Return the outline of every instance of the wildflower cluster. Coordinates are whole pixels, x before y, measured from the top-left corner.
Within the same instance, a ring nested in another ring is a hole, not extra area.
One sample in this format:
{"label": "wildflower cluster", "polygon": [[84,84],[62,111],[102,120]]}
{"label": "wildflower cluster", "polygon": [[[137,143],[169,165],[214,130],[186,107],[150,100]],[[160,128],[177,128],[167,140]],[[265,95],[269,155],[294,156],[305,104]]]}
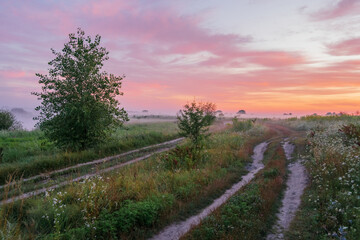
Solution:
{"label": "wildflower cluster", "polygon": [[88,178],[78,183],[76,183],[65,191],[59,191],[57,192],[49,191],[45,193],[45,201],[51,204],[53,216],[49,216],[47,212],[41,217],[51,222],[53,218],[53,225],[56,233],[60,234],[62,232],[64,223],[67,217],[67,209],[76,204],[81,210],[82,219],[78,221],[90,230],[95,228],[95,222],[103,207],[107,205],[106,190],[106,181],[100,176],[95,176],[97,177]]}
{"label": "wildflower cluster", "polygon": [[343,131],[339,131],[345,123],[338,122],[333,124],[325,129],[318,129],[309,131],[308,136],[309,156],[306,157],[306,164],[309,170],[312,183],[312,187],[315,191],[308,198],[317,214],[317,221],[324,231],[326,235],[337,239],[354,239],[359,236],[360,226],[360,148],[356,141],[350,141],[345,135]]}
{"label": "wildflower cluster", "polygon": [[[60,234],[62,229],[61,230],[61,225],[65,217],[65,210],[66,206],[64,203],[64,197],[66,194],[66,192],[62,192],[60,191],[56,193],[55,193],[51,200],[52,207],[54,210],[54,217],[53,221],[55,230],[55,232]],[[49,219],[49,217],[47,214],[43,216],[46,218]]]}
{"label": "wildflower cluster", "polygon": [[90,179],[86,179],[80,183],[80,191],[78,192],[77,199],[81,208],[82,208],[83,218],[85,222],[85,226],[89,228],[91,227],[95,230],[95,226],[93,226],[97,217],[98,217],[103,206],[105,206],[107,202],[106,194],[104,194],[107,189],[106,181],[101,176],[97,176]]}

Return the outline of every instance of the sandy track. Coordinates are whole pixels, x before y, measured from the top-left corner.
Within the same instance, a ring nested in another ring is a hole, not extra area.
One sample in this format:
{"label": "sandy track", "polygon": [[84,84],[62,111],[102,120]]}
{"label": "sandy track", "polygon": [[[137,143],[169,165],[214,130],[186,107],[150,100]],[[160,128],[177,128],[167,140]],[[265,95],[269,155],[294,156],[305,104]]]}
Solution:
{"label": "sandy track", "polygon": [[[307,179],[306,170],[304,166],[297,159],[297,161],[288,165],[288,168],[290,172],[289,177],[287,181],[287,186],[279,213],[277,215],[278,220],[277,221],[273,228],[273,232],[268,235],[266,239],[269,240],[273,240],[284,239],[284,233],[288,228],[295,215],[296,212],[300,205],[301,201],[301,197],[305,188],[307,184]],[[287,140],[283,145],[283,146],[287,160],[290,161],[291,159],[291,155],[294,149],[294,145],[290,144]]]}
{"label": "sandy track", "polygon": [[183,140],[185,138],[179,138],[172,140],[158,144],[152,145],[145,147],[137,149],[120,154],[99,159],[88,162],[77,164],[76,165],[60,169],[44,173],[27,178],[21,179],[20,181],[14,182],[0,186],[0,189],[2,189],[8,186],[9,186],[23,182],[27,182],[33,180],[39,179],[40,178],[49,179],[51,175],[52,175],[79,168],[81,167],[88,166],[105,163],[106,162],[122,157],[132,154],[136,153],[153,148],[160,147],[168,145],[176,144]]}
{"label": "sandy track", "polygon": [[[174,140],[140,149],[131,151],[131,153],[138,152],[145,149],[157,146],[162,146],[172,144],[168,147],[161,148],[151,153],[120,164],[107,168],[98,171],[94,173],[82,175],[82,176],[59,183],[49,187],[43,188],[33,191],[14,197],[4,200],[0,202],[0,206],[6,204],[11,203],[15,201],[24,199],[32,197],[46,192],[55,189],[59,188],[68,184],[82,180],[91,177],[112,171],[133,163],[135,163],[148,158],[157,153],[161,153],[162,152],[167,151],[175,147],[177,143],[181,141],[184,138],[180,138]],[[122,154],[106,158],[108,160],[114,159],[125,155]],[[90,163],[95,164],[94,162],[101,163],[103,159],[99,159]],[[125,153],[130,155],[130,152]],[[61,170],[65,171],[64,169]]]}
{"label": "sandy track", "polygon": [[201,221],[203,219],[223,204],[232,196],[237,192],[250,181],[254,178],[255,174],[263,168],[264,166],[262,162],[264,156],[264,152],[266,151],[268,143],[264,142],[255,147],[253,157],[252,155],[253,162],[250,168],[250,172],[243,177],[241,181],[235,184],[229,189],[221,196],[213,201],[213,203],[204,209],[198,214],[189,218],[184,221],[172,224],[161,231],[158,235],[154,236],[151,240],[173,240],[178,239],[189,231],[193,226],[198,225]]}

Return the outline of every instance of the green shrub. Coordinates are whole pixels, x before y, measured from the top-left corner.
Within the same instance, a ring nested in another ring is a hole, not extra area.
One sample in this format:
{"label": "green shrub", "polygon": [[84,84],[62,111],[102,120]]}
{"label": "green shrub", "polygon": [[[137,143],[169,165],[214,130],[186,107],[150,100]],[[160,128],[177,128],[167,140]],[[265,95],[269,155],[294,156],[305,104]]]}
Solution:
{"label": "green shrub", "polygon": [[277,177],[280,173],[279,169],[277,168],[271,168],[271,169],[264,171],[263,174],[264,178],[273,178]]}
{"label": "green shrub", "polygon": [[14,114],[11,112],[6,110],[0,109],[0,130],[12,130],[19,129],[21,128],[21,124],[17,121],[16,120]]}
{"label": "green shrub", "polygon": [[194,151],[194,149],[188,146],[177,146],[176,148],[160,156],[161,159],[164,167],[169,170],[174,171],[178,169],[184,168],[185,169],[190,169],[194,167],[195,163],[193,159]]}
{"label": "green shrub", "polygon": [[173,195],[167,194],[168,195],[155,196],[143,201],[135,202],[127,200],[120,209],[116,211],[111,213],[107,210],[105,210],[101,213],[99,218],[96,224],[96,236],[105,236],[109,238],[115,238],[121,233],[125,233],[129,231],[136,226],[139,227],[151,227],[156,221],[161,212],[164,211],[172,205],[175,199]]}
{"label": "green shrub", "polygon": [[[193,102],[186,104],[182,110],[180,110],[177,117],[178,121],[178,127],[180,131],[180,135],[181,135],[187,138],[191,141],[193,150],[194,153],[198,153],[202,150],[203,146],[203,142],[204,138],[206,138],[209,127],[216,119],[215,112],[215,108],[216,110],[215,104],[211,103],[198,103],[194,100]],[[198,154],[193,154],[192,157],[195,162]]]}
{"label": "green shrub", "polygon": [[239,131],[239,132],[248,130],[252,128],[253,124],[253,120],[249,119],[250,120],[243,120],[239,121],[236,117],[232,119],[233,127],[234,131]]}

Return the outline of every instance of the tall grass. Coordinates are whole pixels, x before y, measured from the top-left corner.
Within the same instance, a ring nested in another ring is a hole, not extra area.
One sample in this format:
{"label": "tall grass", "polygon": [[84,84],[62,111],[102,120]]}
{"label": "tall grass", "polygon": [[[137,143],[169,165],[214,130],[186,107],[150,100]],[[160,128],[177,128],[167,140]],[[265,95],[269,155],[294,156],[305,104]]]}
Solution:
{"label": "tall grass", "polygon": [[255,120],[250,119],[244,120],[240,120],[236,117],[232,119],[233,127],[234,130],[237,131],[245,131],[251,129],[255,121]]}
{"label": "tall grass", "polygon": [[360,239],[360,148],[358,144],[359,132],[348,132],[354,122],[359,117],[348,116],[340,118],[335,117],[329,118],[324,124],[327,128],[319,128],[311,129],[308,133],[307,143],[308,150],[305,163],[310,175],[311,184],[305,191],[301,208],[287,235],[287,239]]}
{"label": "tall grass", "polygon": [[58,149],[46,139],[41,131],[37,130],[29,132],[25,131],[6,132],[4,131],[0,132],[0,146],[3,150],[2,162],[0,164],[0,184],[5,183],[9,175],[20,177],[20,176],[27,177],[48,171],[53,170],[72,165],[123,152],[137,148],[166,141],[178,137],[176,122],[164,122],[162,123],[131,124],[121,129],[117,129],[111,133],[109,137],[106,141],[91,149],[77,152],[65,152]]}
{"label": "tall grass", "polygon": [[259,172],[254,180],[229,199],[226,203],[203,220],[200,225],[196,226],[181,239],[211,240],[209,239],[263,239],[269,229],[274,221],[274,215],[278,206],[282,190],[284,189],[284,182],[286,171],[286,159],[283,150],[279,144],[272,144],[265,154],[265,161],[267,163],[264,169]]}
{"label": "tall grass", "polygon": [[[144,239],[148,237],[156,230],[182,216],[193,214],[198,207],[202,206],[221,194],[234,182],[238,181],[245,172],[244,167],[248,161],[254,144],[260,141],[262,136],[252,137],[246,132],[240,134],[229,131],[215,134],[209,139],[201,156],[190,166],[186,164],[186,145],[179,148],[169,153],[165,153],[144,161],[123,168],[114,173],[72,184],[56,192],[48,192],[45,198],[38,198],[27,200],[22,207],[23,216],[15,222],[16,214],[20,209],[12,207],[14,214],[5,218],[12,224],[21,223],[21,237],[26,238],[33,236],[39,239],[89,239],[93,238],[106,239]],[[168,161],[173,161],[175,156],[182,163],[175,168],[169,166]],[[6,205],[3,209],[11,208]]]}
{"label": "tall grass", "polygon": [[356,115],[342,115],[340,116],[306,116],[299,118],[291,118],[282,120],[278,122],[284,124],[293,128],[297,130],[303,131],[307,131],[313,129],[323,129],[332,128],[336,125],[338,126],[345,123],[356,123],[360,121],[360,116]]}

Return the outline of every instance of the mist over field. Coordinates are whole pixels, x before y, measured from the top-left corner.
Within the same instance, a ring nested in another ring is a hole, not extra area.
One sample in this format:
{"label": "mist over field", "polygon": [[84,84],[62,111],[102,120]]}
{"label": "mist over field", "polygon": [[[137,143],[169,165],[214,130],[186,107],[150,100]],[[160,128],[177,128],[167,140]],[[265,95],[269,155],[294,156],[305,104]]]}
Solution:
{"label": "mist over field", "polygon": [[15,108],[12,108],[10,111],[15,115],[16,120],[20,122],[22,126],[25,130],[32,130],[35,128],[35,124],[37,123],[37,121],[32,119],[38,115],[34,109],[26,109],[19,107]]}
{"label": "mist over field", "polygon": [[[146,123],[168,121],[176,121],[177,113],[172,112],[156,111],[145,110],[139,111],[128,111],[129,121],[124,124],[141,123]],[[236,117],[240,119],[259,118],[284,119],[288,118],[299,117],[309,115],[307,114],[299,114],[287,112],[283,113],[254,113],[250,112],[245,114],[239,114],[235,112],[223,112],[225,118],[231,118]],[[27,130],[31,130],[35,129],[36,120],[32,119],[37,116],[37,111],[30,109],[26,109],[19,107],[17,107],[10,110],[15,116],[18,121],[22,124],[23,129]],[[328,113],[312,113],[320,116],[324,116]]]}
{"label": "mist over field", "polygon": [[65,1],[31,0],[22,1],[0,0],[0,240],[26,239],[33,240],[84,240],[95,239],[126,240],[360,240],[360,0],[241,0],[205,1],[183,0],[179,1],[157,0],[81,0]]}

